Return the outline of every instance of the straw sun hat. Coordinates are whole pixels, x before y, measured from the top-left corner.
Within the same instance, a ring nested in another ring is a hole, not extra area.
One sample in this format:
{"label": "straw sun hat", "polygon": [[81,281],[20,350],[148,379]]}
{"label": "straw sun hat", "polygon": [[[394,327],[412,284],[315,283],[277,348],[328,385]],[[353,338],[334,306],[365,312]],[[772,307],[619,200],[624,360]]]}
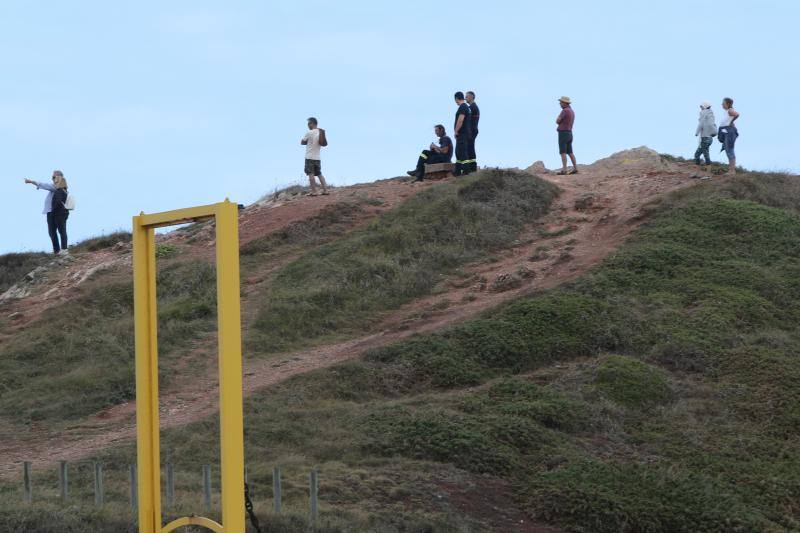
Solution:
{"label": "straw sun hat", "polygon": [[569,104],[572,102],[568,96],[563,96],[558,100],[561,102]]}

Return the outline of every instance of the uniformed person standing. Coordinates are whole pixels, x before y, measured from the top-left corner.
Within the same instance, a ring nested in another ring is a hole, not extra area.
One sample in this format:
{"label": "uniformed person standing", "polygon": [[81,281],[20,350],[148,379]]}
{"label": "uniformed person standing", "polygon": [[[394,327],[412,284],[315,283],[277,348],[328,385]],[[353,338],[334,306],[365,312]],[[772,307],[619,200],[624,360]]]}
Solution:
{"label": "uniformed person standing", "polygon": [[455,101],[458,107],[455,117],[454,132],[456,139],[456,150],[455,148],[456,162],[454,172],[455,176],[465,175],[469,172],[468,168],[469,152],[469,146],[471,135],[471,114],[469,105],[466,102],[463,92],[459,91],[454,94]]}
{"label": "uniformed person standing", "polygon": [[470,126],[471,134],[468,153],[468,173],[475,172],[478,168],[475,147],[475,140],[478,134],[478,125],[480,117],[480,111],[475,101],[475,93],[472,91],[466,91],[466,100],[471,112],[471,122]]}

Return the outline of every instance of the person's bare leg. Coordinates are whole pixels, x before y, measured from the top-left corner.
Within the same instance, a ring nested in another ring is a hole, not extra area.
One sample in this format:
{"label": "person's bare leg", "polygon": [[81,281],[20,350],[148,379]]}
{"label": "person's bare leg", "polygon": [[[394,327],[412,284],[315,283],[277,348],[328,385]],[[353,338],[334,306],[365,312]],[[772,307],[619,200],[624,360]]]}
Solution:
{"label": "person's bare leg", "polygon": [[562,172],[565,173],[567,172],[567,154],[563,153],[561,153],[562,167]]}
{"label": "person's bare leg", "polygon": [[[577,171],[577,166],[576,157],[573,155],[575,154],[570,153],[569,156],[574,170]],[[565,163],[565,167],[566,169],[566,165]]]}
{"label": "person's bare leg", "polygon": [[729,167],[728,174],[735,174],[736,172],[736,158],[734,157],[729,159]]}
{"label": "person's bare leg", "polygon": [[322,188],[322,194],[328,194],[326,181],[323,175],[321,173],[318,177]]}
{"label": "person's bare leg", "polygon": [[315,177],[311,174],[308,175],[310,185],[311,193],[312,195],[316,195],[317,193]]}

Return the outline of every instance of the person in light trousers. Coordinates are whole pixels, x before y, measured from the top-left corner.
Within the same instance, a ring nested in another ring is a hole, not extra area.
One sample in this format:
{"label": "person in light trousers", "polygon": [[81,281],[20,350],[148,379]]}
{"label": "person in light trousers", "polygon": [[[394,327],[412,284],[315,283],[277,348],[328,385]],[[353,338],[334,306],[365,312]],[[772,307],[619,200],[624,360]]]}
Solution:
{"label": "person in light trousers", "polygon": [[713,137],[717,136],[717,128],[714,115],[711,104],[707,102],[700,103],[700,109],[695,136],[699,137],[699,144],[694,155],[694,161],[697,165],[701,165],[701,156],[703,156],[706,166],[711,164],[709,149],[713,141]]}

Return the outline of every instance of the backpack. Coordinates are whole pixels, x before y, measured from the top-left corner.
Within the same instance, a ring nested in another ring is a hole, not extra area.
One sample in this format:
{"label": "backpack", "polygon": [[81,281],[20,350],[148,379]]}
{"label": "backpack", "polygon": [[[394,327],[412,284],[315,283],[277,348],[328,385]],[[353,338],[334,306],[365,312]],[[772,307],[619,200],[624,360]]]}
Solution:
{"label": "backpack", "polygon": [[76,205],[76,200],[73,194],[72,194],[68,192],[67,197],[63,205],[64,205],[65,209],[70,210],[70,211],[75,209]]}
{"label": "backpack", "polygon": [[328,144],[326,136],[325,130],[320,128],[319,131],[319,142],[320,146],[326,147]]}

